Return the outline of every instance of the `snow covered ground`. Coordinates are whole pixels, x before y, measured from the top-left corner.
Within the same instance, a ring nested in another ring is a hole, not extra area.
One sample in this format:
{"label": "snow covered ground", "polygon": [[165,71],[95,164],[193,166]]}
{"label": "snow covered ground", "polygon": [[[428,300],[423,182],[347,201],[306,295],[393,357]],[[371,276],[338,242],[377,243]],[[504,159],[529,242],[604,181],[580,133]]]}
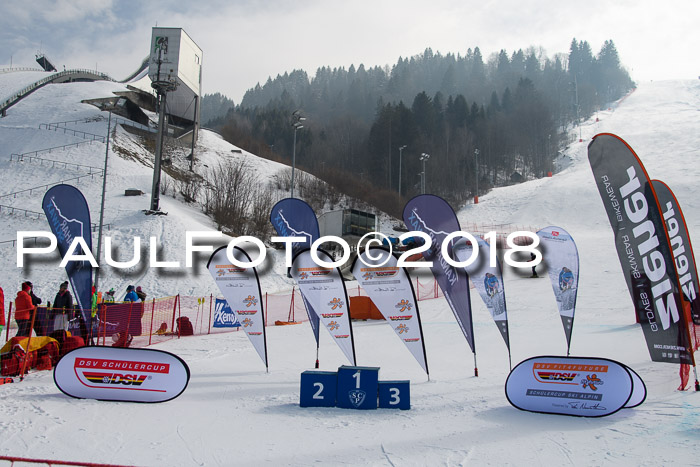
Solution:
{"label": "snow covered ground", "polygon": [[[678,365],[651,363],[641,330],[634,322],[634,312],[614,248],[612,233],[587,160],[587,144],[596,132],[617,133],[635,149],[652,177],[665,181],[674,191],[684,211],[692,239],[700,229],[700,211],[697,186],[700,152],[700,81],[645,82],[617,108],[600,112],[582,127],[583,142],[575,142],[564,155],[568,167],[553,177],[495,190],[459,210],[460,222],[563,226],[574,238],[580,252],[581,272],[571,355],[608,357],[629,365],[645,380],[649,394],[643,405],[594,420],[528,413],[513,408],[506,400],[503,387],[509,371],[507,351],[496,327],[480,299],[473,297],[475,338],[480,377],[473,377],[473,357],[444,299],[420,301],[430,380],[384,322],[354,322],[357,364],[380,367],[380,379],[411,379],[411,411],[356,411],[333,408],[299,408],[300,373],[313,367],[316,347],[308,324],[268,328],[269,374],[243,333],[184,338],[154,346],[181,356],[193,372],[188,388],[177,400],[153,405],[76,400],[63,395],[55,386],[50,372],[31,372],[22,383],[0,386],[0,455],[140,465],[373,465],[698,465],[697,444],[700,433],[700,393],[678,391]],[[566,342],[549,281],[528,279],[529,270],[508,269],[505,276],[513,364],[535,355],[566,354]],[[164,199],[167,220],[142,215],[148,200],[123,198],[123,188],[132,187],[150,191],[150,172],[135,162],[112,157],[109,170],[117,179],[109,185],[107,222],[129,223],[118,235],[158,235],[167,253],[180,251],[185,228],[214,228],[205,217],[175,201]],[[50,85],[18,104],[0,122],[2,153],[41,149],[49,137],[35,130],[40,121],[71,120],[64,115],[68,95],[108,93],[121,85],[113,83]],[[40,277],[50,295],[63,273],[51,262],[33,264],[29,270],[16,271],[14,247],[2,245],[1,278],[8,298],[22,279]],[[203,267],[190,275],[157,275],[146,270],[137,280],[158,292],[216,290]],[[0,157],[3,193],[54,175],[49,169],[24,166]],[[326,332],[321,332],[320,369],[331,370],[348,363]],[[0,241],[20,229],[39,226],[39,221],[1,214],[3,221]],[[100,166],[105,147],[96,144],[64,156]],[[263,287],[284,287],[284,270],[276,263],[263,278]],[[137,279],[108,276],[106,280],[122,286]],[[72,111],[78,118],[92,112],[79,103]],[[40,196],[21,203],[39,212]],[[62,109],[55,109],[51,100],[63,95]],[[98,191],[91,191],[89,202],[94,211]],[[221,141],[221,154],[231,152]]]}

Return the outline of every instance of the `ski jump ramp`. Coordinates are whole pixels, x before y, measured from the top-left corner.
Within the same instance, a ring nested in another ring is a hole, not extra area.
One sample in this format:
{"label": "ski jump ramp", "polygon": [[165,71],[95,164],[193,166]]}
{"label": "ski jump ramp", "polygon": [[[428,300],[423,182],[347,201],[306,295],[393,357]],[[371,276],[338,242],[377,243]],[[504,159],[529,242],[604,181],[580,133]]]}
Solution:
{"label": "ski jump ramp", "polygon": [[37,75],[37,79],[32,78],[29,84],[25,84],[22,88],[8,92],[10,94],[5,96],[0,96],[0,115],[4,117],[8,109],[18,102],[38,89],[50,83],[60,83],[80,81],[96,81],[100,80],[109,81],[116,81],[107,74],[95,70],[79,69],[72,69],[59,72],[31,72],[30,75]]}

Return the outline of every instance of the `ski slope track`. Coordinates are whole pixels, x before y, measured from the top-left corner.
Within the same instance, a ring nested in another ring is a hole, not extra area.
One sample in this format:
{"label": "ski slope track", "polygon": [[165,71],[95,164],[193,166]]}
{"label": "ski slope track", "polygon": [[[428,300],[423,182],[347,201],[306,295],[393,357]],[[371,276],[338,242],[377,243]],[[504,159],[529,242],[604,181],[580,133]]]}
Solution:
{"label": "ski slope track", "polygon": [[[700,393],[677,391],[679,366],[651,362],[618,261],[611,230],[587,160],[587,145],[595,133],[612,132],[626,140],[641,158],[650,176],[668,183],[683,209],[692,240],[700,233],[700,132],[700,81],[644,82],[618,106],[603,110],[581,126],[582,137],[564,151],[557,165],[563,169],[552,177],[497,189],[480,197],[480,203],[454,206],[462,226],[470,222],[563,227],[574,237],[580,254],[580,282],[571,346],[571,355],[611,358],[634,368],[647,384],[648,396],[644,404],[597,420],[530,413],[515,409],[505,399],[504,384],[509,372],[507,349],[483,302],[472,299],[475,341],[480,377],[474,377],[472,354],[444,298],[419,302],[430,374],[429,380],[386,322],[353,322],[358,365],[380,367],[380,380],[411,379],[411,410],[352,411],[335,408],[299,408],[300,372],[313,368],[317,353],[309,324],[267,328],[269,374],[243,332],[177,339],[153,346],[184,358],[192,371],[189,386],[179,398],[158,405],[71,399],[58,391],[50,372],[31,372],[23,382],[0,386],[0,455],[149,466],[320,465],[699,465]],[[8,156],[78,141],[75,136],[38,129],[39,124],[95,117],[100,112],[79,100],[107,96],[124,86],[113,82],[48,84],[16,104],[0,122],[2,195],[75,175],[71,171],[11,161]],[[196,209],[167,196],[161,199],[166,216],[145,216],[152,178],[147,152],[119,126],[114,143],[136,157],[110,153],[105,221],[112,226],[106,233],[130,253],[131,236],[158,237],[164,259],[184,261],[184,230],[209,230],[217,227]],[[535,355],[566,355],[566,341],[549,280],[528,279],[531,270],[504,269],[513,365]],[[166,273],[143,269],[118,273],[105,269],[99,281],[122,293],[128,283],[139,283],[151,296],[216,294],[216,287],[206,269],[206,258],[200,258],[198,267]],[[9,303],[24,279],[32,279],[41,298],[52,299],[66,274],[58,267],[58,257],[32,261],[23,271],[15,267],[16,248],[3,242],[0,282]],[[262,181],[273,176],[282,166],[247,153],[231,153],[233,147],[210,132],[202,131],[199,168],[214,167],[222,158],[242,157],[255,167]],[[96,143],[50,154],[51,158],[100,167],[104,162],[104,144]],[[17,230],[49,230],[45,220],[8,214],[0,210],[0,240],[14,239]],[[273,255],[261,276],[263,292],[292,289],[281,255]],[[348,362],[327,334],[321,332],[320,369],[332,371]],[[0,200],[4,204],[40,212],[42,192]],[[80,183],[97,221],[101,178]],[[79,125],[81,130],[106,135],[106,120]],[[124,188],[140,188],[146,196],[123,197]]]}

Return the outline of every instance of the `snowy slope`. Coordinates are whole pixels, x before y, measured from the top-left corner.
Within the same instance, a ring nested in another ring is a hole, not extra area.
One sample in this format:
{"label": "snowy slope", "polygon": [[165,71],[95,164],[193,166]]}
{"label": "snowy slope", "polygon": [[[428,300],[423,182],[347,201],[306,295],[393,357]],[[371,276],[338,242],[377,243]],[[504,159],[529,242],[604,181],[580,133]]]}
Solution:
{"label": "snowy slope", "polygon": [[[75,135],[73,131],[104,137],[107,133],[107,115],[91,105],[81,104],[80,100],[112,96],[113,92],[126,90],[123,84],[105,82],[47,85],[16,104],[0,122],[0,171],[4,174],[0,195],[0,215],[5,222],[0,224],[0,246],[2,253],[3,288],[13,294],[23,280],[33,279],[39,297],[52,297],[59,283],[65,280],[65,273],[53,259],[49,268],[30,259],[28,268],[16,269],[16,248],[12,243],[18,230],[47,231],[48,225],[43,217],[20,211],[11,212],[10,207],[41,213],[41,201],[47,185],[63,181],[78,186],[86,197],[92,214],[92,223],[97,224],[99,217],[102,177],[97,175],[74,180],[78,176],[99,172],[104,167],[105,145],[99,141],[87,145],[84,134]],[[146,216],[142,211],[149,208],[152,179],[152,157],[137,139],[119,125],[110,147],[104,221],[108,227],[103,234],[112,237],[113,244],[120,248],[121,260],[132,254],[133,236],[141,237],[145,267],[124,271],[104,267],[101,273],[101,289],[108,290],[111,286],[121,293],[128,284],[140,285],[154,297],[181,294],[204,296],[217,291],[205,268],[206,260],[197,262],[190,274],[172,274],[173,270],[148,270],[149,237],[156,237],[161,261],[179,261],[184,266],[185,230],[216,230],[214,223],[197,209],[168,196],[161,196],[161,208],[169,216]],[[287,166],[258,158],[234,147],[210,131],[203,130],[198,145],[196,170],[202,173],[228,159],[241,159],[265,181]],[[39,158],[85,165],[95,169],[64,166],[47,162],[10,160],[12,154],[24,154],[77,143],[81,145],[35,154]],[[282,273],[267,277],[267,287],[270,292],[289,287],[290,283]],[[64,125],[68,132],[40,129],[41,124],[81,120]],[[26,73],[0,75],[0,83],[7,79],[6,89],[19,86],[15,77]],[[124,197],[125,188],[136,188],[147,194],[139,197]],[[13,194],[29,188],[38,188],[29,192]],[[163,280],[163,273],[170,273],[167,280]],[[35,274],[40,267],[41,279]],[[274,262],[278,255],[270,255]]]}
{"label": "snowy slope", "polygon": [[[583,142],[573,144],[564,155],[567,168],[553,177],[491,191],[476,205],[467,205],[458,212],[461,222],[506,223],[541,226],[558,225],[571,232],[581,254],[581,277],[572,342],[572,355],[609,357],[630,365],[645,380],[649,393],[645,404],[599,419],[583,419],[521,412],[509,405],[502,389],[509,370],[506,348],[484,305],[475,297],[473,302],[479,378],[473,377],[473,357],[444,299],[420,302],[430,375],[430,381],[385,323],[354,322],[358,364],[381,367],[380,379],[411,379],[411,411],[359,411],[299,408],[299,373],[313,366],[316,351],[308,324],[268,328],[269,374],[243,333],[180,339],[155,346],[182,356],[193,372],[189,387],[179,398],[163,404],[147,405],[70,399],[58,391],[49,372],[33,372],[20,384],[0,386],[0,454],[138,465],[349,465],[645,465],[696,464],[700,416],[700,393],[678,391],[678,366],[650,362],[640,327],[634,324],[634,312],[614,249],[613,237],[587,161],[586,147],[597,132],[616,132],[636,150],[651,176],[665,181],[674,190],[684,210],[692,238],[700,229],[696,164],[700,155],[700,81],[646,82],[614,110],[599,112],[599,122],[586,122],[582,128]],[[527,271],[509,269],[505,278],[514,364],[532,355],[565,354],[565,338],[548,279],[526,279]],[[197,222],[205,228],[208,222],[170,201],[164,202],[170,224],[166,230],[163,219],[146,217],[139,212],[148,201],[120,198],[123,187],[149,188],[150,177],[138,175],[133,162],[118,159],[110,170],[121,178],[110,189],[108,218],[132,223],[131,229],[122,232],[160,235],[167,252],[176,251],[184,235],[176,230]],[[32,136],[24,119],[36,119],[38,103],[21,118],[15,114],[0,121],[0,139],[5,143],[15,136],[39,146],[41,135]],[[321,331],[320,367],[329,371],[347,363],[327,334]],[[4,258],[1,271],[13,284],[23,276],[15,271],[12,252]],[[168,288],[205,284],[201,276],[168,279]],[[21,185],[20,179],[39,169],[28,167],[5,182],[8,192]],[[95,89],[107,92],[119,85],[95,82]],[[147,273],[143,278],[153,289],[162,286]],[[80,156],[98,163],[102,155]],[[3,226],[3,239],[16,227]],[[3,173],[10,163],[0,160]]]}

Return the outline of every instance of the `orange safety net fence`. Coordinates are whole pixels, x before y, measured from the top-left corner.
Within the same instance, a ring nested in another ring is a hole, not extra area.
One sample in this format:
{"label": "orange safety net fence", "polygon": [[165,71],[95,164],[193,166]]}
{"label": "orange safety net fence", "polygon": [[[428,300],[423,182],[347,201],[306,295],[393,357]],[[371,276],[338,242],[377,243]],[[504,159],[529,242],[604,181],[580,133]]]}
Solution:
{"label": "orange safety net fence", "polygon": [[[237,327],[215,327],[217,296],[200,297],[176,295],[139,302],[103,302],[94,310],[92,331],[87,328],[78,309],[65,311],[38,306],[32,335],[50,336],[56,332],[68,331],[72,335],[89,334],[97,345],[128,347],[145,347],[187,335],[201,335],[239,331]],[[266,326],[306,322],[308,317],[300,291],[295,287],[291,292],[271,294],[265,292],[263,299]],[[435,299],[443,295],[435,280],[412,278],[417,300]],[[14,303],[10,302],[7,319],[7,325],[4,342],[17,335],[18,327],[11,311]],[[349,297],[367,296],[366,292],[358,285],[347,288]],[[185,332],[183,319],[191,324],[192,334]]]}

